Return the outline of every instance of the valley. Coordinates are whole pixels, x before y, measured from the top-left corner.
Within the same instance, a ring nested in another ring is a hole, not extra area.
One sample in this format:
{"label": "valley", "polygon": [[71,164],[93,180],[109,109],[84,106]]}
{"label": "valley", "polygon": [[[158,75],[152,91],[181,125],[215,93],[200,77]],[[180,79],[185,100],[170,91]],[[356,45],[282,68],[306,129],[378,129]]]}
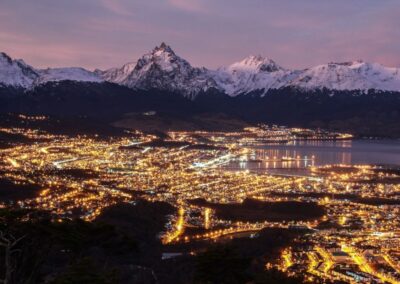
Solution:
{"label": "valley", "polygon": [[[78,135],[71,136],[34,129],[3,128],[3,133],[18,134],[37,142],[31,143],[11,141],[9,147],[0,151],[1,158],[0,169],[3,190],[1,194],[1,207],[16,210],[36,210],[47,212],[53,221],[68,224],[77,218],[95,224],[101,220],[110,220],[119,226],[132,226],[127,223],[121,224],[114,220],[113,210],[129,210],[125,206],[144,206],[143,202],[158,204],[168,212],[157,241],[162,244],[154,253],[166,260],[153,259],[149,269],[161,269],[171,261],[199,256],[210,243],[240,243],[261,248],[262,244],[257,244],[269,230],[283,230],[286,240],[267,249],[276,254],[275,259],[262,254],[253,254],[267,269],[275,269],[291,277],[303,275],[310,281],[338,280],[350,282],[361,277],[370,281],[385,281],[398,284],[398,225],[399,184],[400,174],[399,169],[382,166],[344,164],[317,166],[313,162],[319,156],[305,157],[267,157],[253,147],[263,145],[286,144],[290,140],[350,140],[351,134],[320,132],[304,129],[258,126],[233,132],[191,131],[170,131],[162,138],[139,131],[128,130],[121,136]],[[306,168],[307,175],[276,175],[260,171],[239,170],[231,171],[226,166],[231,162],[274,164],[282,161],[294,167],[308,159],[310,163]],[[22,120],[43,122],[50,118],[23,116]]]}

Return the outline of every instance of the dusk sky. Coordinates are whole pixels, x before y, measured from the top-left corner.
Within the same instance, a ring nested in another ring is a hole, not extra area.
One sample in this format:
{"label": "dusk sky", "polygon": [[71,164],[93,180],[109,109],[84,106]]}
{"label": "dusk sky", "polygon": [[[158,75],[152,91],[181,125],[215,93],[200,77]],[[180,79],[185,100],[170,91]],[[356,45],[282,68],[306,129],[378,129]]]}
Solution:
{"label": "dusk sky", "polygon": [[157,45],[164,41],[172,47],[178,55],[188,60],[192,65],[213,68],[230,64],[252,54],[260,54],[270,58],[286,68],[303,68],[318,64],[359,59],[400,67],[400,0],[275,0],[75,0],[0,0],[0,49],[14,58],[22,58],[28,63],[36,67],[82,66],[89,69],[119,66],[127,62],[134,61]]}

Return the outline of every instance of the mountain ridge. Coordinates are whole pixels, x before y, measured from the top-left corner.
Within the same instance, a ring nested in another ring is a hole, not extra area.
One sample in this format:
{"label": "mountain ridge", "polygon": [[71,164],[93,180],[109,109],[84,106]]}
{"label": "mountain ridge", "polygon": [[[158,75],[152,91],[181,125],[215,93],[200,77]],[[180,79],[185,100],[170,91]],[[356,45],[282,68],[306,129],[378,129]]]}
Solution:
{"label": "mountain ridge", "polygon": [[312,91],[325,89],[343,91],[359,91],[366,94],[369,90],[400,92],[400,68],[386,67],[377,63],[370,63],[359,60],[355,61],[323,64],[300,70],[294,70],[283,68],[271,59],[258,55],[252,55],[228,66],[212,70],[202,67],[194,67],[187,61],[176,54],[171,47],[163,43],[135,61],[129,62],[120,67],[111,68],[106,70],[97,69],[93,72],[80,67],[36,69],[23,61],[14,59],[4,53],[0,53],[0,85],[19,88],[31,89],[48,82],[56,82],[66,80],[84,82],[101,82],[105,81],[114,83],[138,90],[151,90],[155,89],[177,93],[192,99],[199,94],[214,89],[233,97],[235,96],[258,93],[263,96],[270,90],[277,90],[287,88],[296,88],[306,91]]}

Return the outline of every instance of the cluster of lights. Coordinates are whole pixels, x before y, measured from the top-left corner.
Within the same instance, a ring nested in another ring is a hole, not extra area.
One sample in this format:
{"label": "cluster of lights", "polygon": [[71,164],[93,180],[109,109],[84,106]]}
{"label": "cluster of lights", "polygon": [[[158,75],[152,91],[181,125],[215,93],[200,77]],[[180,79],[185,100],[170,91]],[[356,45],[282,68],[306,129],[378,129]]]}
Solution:
{"label": "cluster of lights", "polygon": [[[245,232],[253,233],[264,228],[273,227],[289,228],[294,226],[311,229],[312,233],[310,250],[297,251],[295,246],[285,249],[276,266],[289,274],[306,273],[311,278],[348,280],[355,277],[369,277],[392,283],[398,283],[400,252],[400,209],[398,205],[375,206],[345,197],[353,195],[363,198],[399,199],[400,185],[389,181],[399,179],[398,174],[367,165],[353,166],[341,165],[315,166],[309,167],[310,176],[281,176],[249,171],[231,171],[227,165],[233,161],[244,163],[250,160],[304,160],[304,157],[261,157],[257,151],[242,146],[256,144],[268,140],[299,139],[294,137],[307,131],[309,139],[319,138],[351,139],[347,134],[311,132],[301,129],[256,127],[236,132],[169,132],[167,142],[183,142],[184,146],[175,147],[149,146],[157,137],[134,131],[131,138],[111,138],[104,140],[81,136],[76,137],[56,136],[37,130],[24,131],[18,128],[0,129],[4,132],[16,134],[20,133],[39,142],[0,150],[0,169],[4,177],[17,184],[38,184],[42,189],[36,197],[18,201],[18,205],[25,208],[40,208],[48,210],[61,217],[80,217],[86,220],[93,220],[107,207],[120,202],[132,202],[139,196],[150,201],[165,201],[178,208],[177,214],[168,221],[162,240],[164,244],[205,240],[215,240]],[[326,208],[326,215],[320,220],[279,222],[234,222],[218,218],[213,209],[193,205],[192,199],[201,199],[215,203],[239,203],[247,198],[271,202],[290,201],[317,202]],[[365,256],[365,247],[373,247],[375,256],[389,268],[376,269],[370,257]],[[335,255],[335,249],[348,254],[350,263],[359,268],[349,267],[347,263],[342,264]],[[203,232],[191,234],[185,230],[188,226],[202,228]],[[321,222],[333,222],[337,227],[320,229]],[[338,268],[344,269],[348,274],[339,273]],[[190,147],[186,145],[197,145],[203,147]],[[336,249],[334,244],[343,244]],[[315,157],[310,156],[308,160],[312,161]],[[268,268],[276,264],[268,263]]]}

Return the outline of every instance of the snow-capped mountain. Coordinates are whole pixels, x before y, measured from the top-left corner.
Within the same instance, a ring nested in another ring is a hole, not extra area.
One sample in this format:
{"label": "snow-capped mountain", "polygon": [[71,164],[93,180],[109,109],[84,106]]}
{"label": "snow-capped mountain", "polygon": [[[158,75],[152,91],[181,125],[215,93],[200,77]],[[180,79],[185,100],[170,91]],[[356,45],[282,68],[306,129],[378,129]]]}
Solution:
{"label": "snow-capped mountain", "polygon": [[113,82],[127,86],[131,88],[145,90],[154,89],[165,90],[180,93],[186,96],[191,97],[202,91],[205,91],[211,88],[217,88],[218,86],[208,70],[204,68],[196,68],[191,66],[187,61],[176,55],[174,51],[163,42],[161,45],[155,48],[150,52],[141,57],[133,68],[133,64],[125,65],[119,69],[115,68],[108,70],[103,73],[103,79],[107,81]]}
{"label": "snow-capped mountain", "polygon": [[325,88],[333,90],[358,90],[365,91],[371,89],[386,91],[400,91],[400,68],[389,68],[376,63],[369,63],[361,61],[353,61],[355,62],[335,63],[331,63],[310,68],[299,73],[293,80],[289,82],[289,85],[309,90]]}
{"label": "snow-capped mountain", "polygon": [[278,89],[285,86],[290,80],[294,78],[298,72],[285,69],[276,64],[273,60],[260,56],[254,56],[252,55],[242,60],[227,67],[220,68],[212,74],[217,83],[225,92],[227,94],[231,96],[248,93],[257,90],[264,90],[265,92],[270,89]]}
{"label": "snow-capped mountain", "polygon": [[352,91],[356,90],[365,91],[372,89],[386,91],[400,91],[400,69],[386,67],[376,63],[369,63],[361,61],[338,63],[331,63],[310,68],[303,70],[288,70],[281,67],[271,60],[260,56],[251,56],[239,62],[224,68],[220,68],[214,75],[217,82],[222,89],[229,95],[234,96],[240,94],[245,94],[256,90],[266,92],[271,89],[278,89],[286,87],[293,87],[309,91],[320,89],[339,90],[348,90]]}
{"label": "snow-capped mountain", "polygon": [[15,60],[10,57],[6,54],[1,52],[0,55],[0,85],[11,86],[21,88],[29,88],[33,83],[39,76],[37,72],[32,67],[28,65],[22,60]]}
{"label": "snow-capped mountain", "polygon": [[137,63],[135,62],[131,62],[123,65],[122,67],[118,68],[112,68],[105,71],[99,70],[100,69],[95,70],[95,73],[105,80],[111,82],[117,83],[118,84],[122,84],[125,80],[126,82],[127,78],[131,73],[134,69]]}
{"label": "snow-capped mountain", "polygon": [[96,82],[108,81],[134,89],[148,90],[155,89],[178,93],[191,98],[200,93],[211,89],[215,89],[230,96],[234,96],[255,92],[265,94],[269,90],[289,87],[307,91],[323,89],[342,91],[347,90],[365,92],[371,89],[382,91],[391,91],[400,92],[400,68],[389,68],[376,63],[370,63],[359,61],[340,63],[331,63],[317,66],[302,70],[292,70],[283,68],[272,60],[261,56],[250,56],[234,64],[214,70],[210,70],[191,66],[189,62],[178,56],[167,44],[163,43],[134,62],[128,63],[119,68],[114,68],[103,71],[99,70],[92,72],[79,67],[69,68],[58,68],[36,69],[28,65],[21,60],[14,60],[4,53],[0,53],[0,85],[24,88],[32,88],[43,83],[68,80],[73,81]]}
{"label": "snow-capped mountain", "polygon": [[103,81],[99,75],[95,73],[79,67],[56,68],[36,69],[27,64],[22,60],[13,59],[4,53],[0,53],[0,85],[29,89],[44,83],[49,82],[65,81],[65,80],[85,82],[99,82]]}
{"label": "snow-capped mountain", "polygon": [[68,67],[66,68],[52,68],[37,70],[39,77],[32,83],[35,85],[39,85],[48,82],[53,82],[69,80],[69,81],[90,82],[102,82],[103,80],[95,73],[84,69],[79,67]]}

